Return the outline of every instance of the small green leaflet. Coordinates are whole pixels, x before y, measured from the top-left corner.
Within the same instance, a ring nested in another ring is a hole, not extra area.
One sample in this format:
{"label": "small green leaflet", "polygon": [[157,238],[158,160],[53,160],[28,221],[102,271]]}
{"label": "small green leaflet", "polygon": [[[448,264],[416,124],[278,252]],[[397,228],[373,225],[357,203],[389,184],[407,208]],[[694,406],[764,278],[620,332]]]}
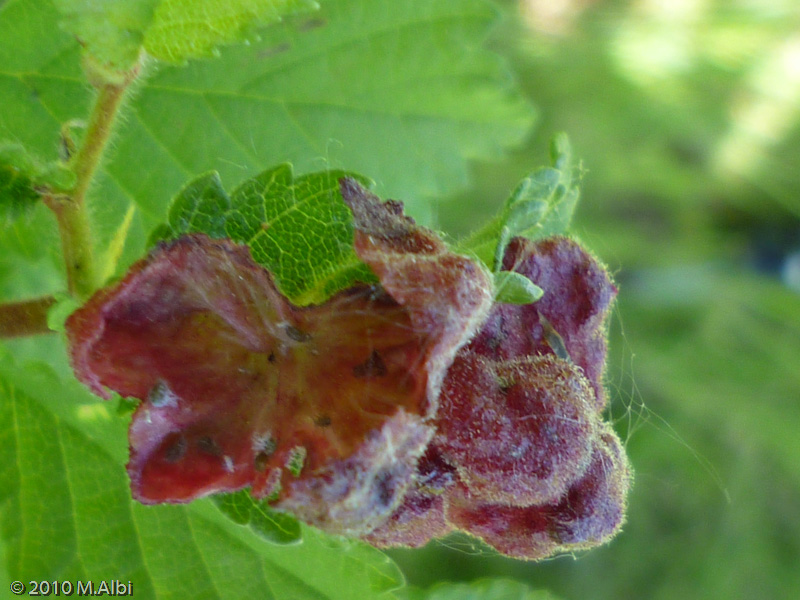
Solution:
{"label": "small green leaflet", "polygon": [[40,195],[34,190],[32,166],[27,160],[25,155],[16,153],[13,146],[0,146],[0,219],[6,220],[15,218],[29,209],[40,199]]}
{"label": "small green leaflet", "polygon": [[136,63],[143,49],[152,57],[172,63],[182,63],[189,59],[213,55],[217,46],[244,40],[254,26],[279,21],[283,16],[315,9],[318,5],[312,0],[110,0],[98,3],[87,0],[54,0],[56,7],[63,15],[62,26],[76,36],[96,62],[117,71],[126,71]]}
{"label": "small green leaflet", "polygon": [[407,588],[398,592],[398,598],[405,600],[559,600],[548,592],[531,590],[528,586],[522,583],[507,579],[487,579],[475,580],[470,583],[441,583],[427,590],[421,590],[417,588]]}
{"label": "small green leaflet", "polygon": [[283,293],[295,304],[302,305],[322,302],[335,292],[358,281],[370,283],[376,280],[374,275],[356,256],[353,249],[353,232],[352,215],[342,199],[339,189],[339,180],[346,176],[354,177],[363,183],[367,181],[364,177],[341,171],[325,171],[294,178],[291,165],[284,164],[265,171],[242,184],[229,195],[224,189],[217,173],[202,175],[188,183],[175,197],[169,210],[167,227],[157,231],[156,236],[171,238],[187,233],[200,232],[218,238],[226,237],[248,245],[254,260],[269,270]]}
{"label": "small green leaflet", "polygon": [[535,302],[541,298],[544,293],[542,289],[525,276],[519,273],[511,271],[496,271],[494,274],[495,298],[497,302],[522,305]]}
{"label": "small green leaflet", "polygon": [[275,510],[269,507],[267,500],[256,501],[246,489],[238,492],[227,494],[216,494],[212,499],[219,509],[236,523],[248,526],[256,533],[268,541],[279,544],[295,543],[301,541],[301,529],[298,520],[292,516]]}
{"label": "small green leaflet", "polygon": [[20,216],[34,206],[41,198],[39,190],[65,191],[71,188],[75,181],[74,174],[56,161],[44,165],[21,145],[13,142],[0,142],[0,222]]}
{"label": "small green leaflet", "polygon": [[557,134],[551,142],[551,156],[552,166],[538,169],[521,181],[507,200],[501,212],[484,227],[456,245],[459,251],[476,256],[495,271],[500,269],[505,248],[512,237],[519,236],[531,239],[539,239],[555,235],[562,235],[566,232],[579,197],[579,178],[575,173],[576,168],[572,163],[570,146],[565,134]]}

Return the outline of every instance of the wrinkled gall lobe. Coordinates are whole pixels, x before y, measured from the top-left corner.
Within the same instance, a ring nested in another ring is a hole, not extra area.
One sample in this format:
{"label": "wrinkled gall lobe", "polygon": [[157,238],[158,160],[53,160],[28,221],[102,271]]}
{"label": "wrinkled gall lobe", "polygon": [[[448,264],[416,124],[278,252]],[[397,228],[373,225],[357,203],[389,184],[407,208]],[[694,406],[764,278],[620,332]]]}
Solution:
{"label": "wrinkled gall lobe", "polygon": [[600,265],[571,240],[556,237],[536,243],[514,238],[506,251],[504,268],[522,273],[546,291],[539,303],[522,306],[494,304],[490,274],[479,263],[451,252],[437,235],[404,216],[399,202],[381,202],[352,179],[342,179],[341,192],[354,217],[356,254],[379,277],[380,285],[356,285],[315,306],[296,307],[278,291],[269,272],[252,260],[248,247],[194,233],[159,245],[118,283],[99,292],[66,323],[75,374],[97,394],[108,399],[111,390],[142,400],[131,422],[129,472],[133,497],[144,503],[187,502],[206,495],[243,489],[329,532],[361,537],[378,546],[417,546],[454,529],[466,530],[506,554],[534,560],[560,550],[591,546],[610,537],[620,526],[630,474],[619,440],[602,419],[606,313],[616,291]]}
{"label": "wrinkled gall lobe", "polygon": [[443,384],[434,437],[417,467],[417,478],[401,504],[388,520],[366,536],[375,546],[420,546],[453,530],[467,531],[506,555],[535,560],[557,553],[587,548],[605,542],[620,530],[632,474],[618,437],[601,417],[605,402],[602,378],[606,352],[605,320],[616,290],[602,266],[575,242],[561,236],[534,242],[515,237],[506,250],[503,267],[525,275],[545,291],[540,301],[527,305],[495,304],[477,335],[458,352]]}

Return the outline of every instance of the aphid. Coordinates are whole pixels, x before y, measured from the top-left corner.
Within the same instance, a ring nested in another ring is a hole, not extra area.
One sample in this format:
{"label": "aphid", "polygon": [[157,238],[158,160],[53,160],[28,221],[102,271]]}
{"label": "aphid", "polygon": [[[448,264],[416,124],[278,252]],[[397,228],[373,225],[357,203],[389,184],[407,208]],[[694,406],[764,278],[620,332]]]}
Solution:
{"label": "aphid", "polygon": [[163,456],[165,461],[169,463],[176,463],[185,455],[187,447],[187,442],[184,436],[179,436],[175,442],[166,448]]}
{"label": "aphid", "polygon": [[147,400],[153,407],[160,408],[176,406],[178,402],[179,398],[169,387],[165,381],[159,380],[155,386],[148,392]]}
{"label": "aphid", "polygon": [[197,441],[197,446],[200,451],[208,455],[217,457],[222,455],[222,450],[218,444],[209,436],[202,436]]}
{"label": "aphid", "polygon": [[302,471],[306,459],[307,451],[305,447],[297,446],[291,450],[285,466],[295,477],[299,477]]}
{"label": "aphid", "polygon": [[549,321],[540,313],[539,316],[539,320],[543,328],[544,339],[558,358],[565,360],[571,363],[572,361],[561,335],[557,332]]}
{"label": "aphid", "polygon": [[325,414],[316,416],[313,421],[315,426],[320,427],[329,427],[332,421],[330,416]]}
{"label": "aphid", "polygon": [[303,343],[310,341],[313,337],[308,333],[304,332],[289,324],[285,324],[285,329],[286,335],[292,340],[296,342]]}
{"label": "aphid", "polygon": [[353,367],[353,373],[355,377],[379,377],[387,375],[388,370],[384,362],[379,353],[375,350],[373,350],[365,362]]}

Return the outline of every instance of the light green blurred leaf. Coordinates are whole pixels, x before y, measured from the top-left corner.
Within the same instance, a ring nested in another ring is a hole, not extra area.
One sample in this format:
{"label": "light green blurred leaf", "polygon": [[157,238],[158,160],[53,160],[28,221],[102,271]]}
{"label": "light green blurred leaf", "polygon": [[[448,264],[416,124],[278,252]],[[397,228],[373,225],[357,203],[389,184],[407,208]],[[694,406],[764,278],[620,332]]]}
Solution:
{"label": "light green blurred leaf", "polygon": [[558,600],[548,592],[531,590],[527,585],[516,581],[505,579],[481,579],[468,583],[441,583],[427,590],[411,588],[402,591],[400,597],[404,600]]}
{"label": "light green blurred leaf", "polygon": [[[5,354],[0,359],[0,519],[0,526],[6,546],[6,565],[9,576],[20,580],[85,579],[131,581],[136,598],[275,598],[359,600],[382,597],[402,584],[402,576],[388,557],[358,542],[328,537],[311,528],[303,527],[303,542],[292,546],[270,544],[250,528],[235,524],[207,499],[184,505],[143,506],[131,500],[124,465],[127,459],[124,420],[114,416],[109,404],[96,401],[76,383],[65,386],[51,371],[13,365]],[[82,402],[67,401],[70,395],[83,395]],[[54,398],[53,389],[73,390]]]}
{"label": "light green blurred leaf", "polygon": [[242,40],[242,36],[257,24],[266,24],[280,20],[284,16],[305,12],[318,8],[317,3],[312,0],[162,0],[157,3],[152,22],[145,33],[144,47],[148,54],[162,60],[179,63],[188,59],[209,55],[216,46]]}
{"label": "light green blurred leaf", "polygon": [[241,41],[254,25],[271,23],[286,15],[309,10],[318,6],[311,0],[106,0],[102,2],[87,0],[52,0],[63,16],[62,26],[77,37],[96,61],[115,70],[123,71],[133,67],[143,48],[151,56],[171,63],[182,63],[188,59],[209,56],[218,45]]}
{"label": "light green blurred leaf", "polygon": [[53,0],[54,5],[60,12],[63,18],[61,24],[63,28],[76,36],[86,47],[86,51],[100,63],[121,71],[131,68],[139,57],[146,32],[153,21],[154,11],[161,0],[107,0],[103,2],[89,2],[85,0]]}
{"label": "light green blurred leaf", "polygon": [[[309,21],[298,21],[295,27],[276,27],[264,32],[261,41],[250,47],[227,48],[221,60],[192,64],[184,70],[164,69],[146,83],[135,108],[146,134],[146,145],[165,158],[160,170],[176,164],[195,173],[215,167],[224,181],[235,181],[267,165],[290,161],[298,173],[320,170],[321,166],[350,169],[373,177],[382,196],[403,198],[422,211],[421,197],[441,196],[466,184],[466,158],[499,156],[503,148],[520,141],[531,124],[531,109],[511,85],[497,57],[479,47],[496,13],[483,0],[458,0],[454,2],[331,0]],[[146,211],[159,196],[136,194],[144,199],[142,206]]]}

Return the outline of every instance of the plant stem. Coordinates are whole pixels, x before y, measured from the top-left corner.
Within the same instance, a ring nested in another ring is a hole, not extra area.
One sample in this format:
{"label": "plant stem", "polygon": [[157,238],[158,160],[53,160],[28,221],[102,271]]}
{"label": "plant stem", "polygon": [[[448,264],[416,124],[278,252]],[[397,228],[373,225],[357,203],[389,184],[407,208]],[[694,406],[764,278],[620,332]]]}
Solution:
{"label": "plant stem", "polygon": [[87,298],[98,286],[91,241],[91,231],[87,211],[84,204],[78,204],[72,198],[64,196],[48,196],[43,198],[46,205],[52,210],[56,217],[61,237],[63,255],[66,271],[69,292],[74,296],[81,299]]}
{"label": "plant stem", "polygon": [[47,324],[47,311],[57,300],[51,296],[47,296],[30,300],[10,303],[0,304],[0,338],[10,338],[48,333],[52,333]]}
{"label": "plant stem", "polygon": [[56,215],[61,237],[69,290],[72,295],[80,299],[85,299],[99,287],[100,283],[94,260],[90,221],[86,204],[86,197],[110,138],[115,120],[127,89],[137,76],[141,67],[137,64],[126,76],[118,81],[99,80],[95,85],[98,91],[92,110],[84,139],[79,150],[69,163],[76,176],[75,186],[69,195],[57,195],[45,196],[44,201]]}
{"label": "plant stem", "polygon": [[131,78],[119,83],[101,83],[98,88],[98,93],[90,117],[83,143],[73,161],[73,167],[77,179],[75,187],[72,192],[72,200],[79,205],[84,204],[85,198],[112,131],[114,121]]}
{"label": "plant stem", "polygon": [[[41,192],[44,203],[51,209],[56,217],[61,238],[69,292],[74,297],[80,300],[88,298],[100,285],[100,277],[94,261],[91,228],[86,202],[86,197],[109,141],[116,118],[128,87],[138,77],[141,67],[141,61],[126,73],[115,73],[113,78],[104,77],[102,73],[92,68],[87,68],[87,75],[98,92],[93,105],[85,136],[80,148],[68,163],[76,177],[75,185],[69,193]],[[0,304],[0,338],[6,338],[35,335],[50,332],[47,322],[48,309],[56,303],[55,297],[48,296],[30,300]]]}

